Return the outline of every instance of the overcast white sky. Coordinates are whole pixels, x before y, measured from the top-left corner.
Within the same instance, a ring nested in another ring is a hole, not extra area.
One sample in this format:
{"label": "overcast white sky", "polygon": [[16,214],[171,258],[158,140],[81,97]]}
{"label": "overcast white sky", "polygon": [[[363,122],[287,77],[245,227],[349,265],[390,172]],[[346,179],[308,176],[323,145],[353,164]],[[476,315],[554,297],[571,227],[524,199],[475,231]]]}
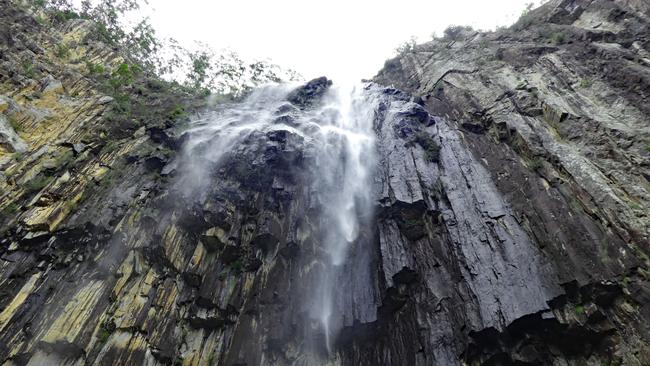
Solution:
{"label": "overcast white sky", "polygon": [[433,31],[439,34],[450,24],[469,25],[479,29],[492,29],[500,25],[509,25],[517,19],[529,0],[327,0],[323,1],[293,0],[233,0],[229,1],[171,0],[152,0],[149,4],[153,9],[149,17],[160,36],[174,38],[184,44],[190,44],[196,39],[217,49],[230,48],[245,57],[270,60],[284,67],[296,70],[307,79],[324,75],[336,80],[370,78],[381,68],[385,60],[393,56],[395,47],[415,35],[421,42],[428,40]]}

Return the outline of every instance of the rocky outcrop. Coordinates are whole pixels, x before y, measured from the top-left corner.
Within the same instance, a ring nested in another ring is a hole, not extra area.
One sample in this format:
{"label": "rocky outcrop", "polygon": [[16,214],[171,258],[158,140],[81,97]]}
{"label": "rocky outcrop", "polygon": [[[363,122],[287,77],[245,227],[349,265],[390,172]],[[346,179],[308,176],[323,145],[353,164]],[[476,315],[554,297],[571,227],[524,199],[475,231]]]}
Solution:
{"label": "rocky outcrop", "polygon": [[[1,38],[0,111],[5,120],[0,149],[0,358],[3,364],[173,365],[325,365],[551,365],[650,364],[648,256],[649,111],[644,101],[648,92],[648,5],[642,1],[554,1],[524,17],[513,29],[484,34],[462,29],[451,38],[436,40],[388,62],[372,83],[362,85],[363,113],[371,118],[376,156],[367,158],[369,208],[352,205],[359,227],[336,271],[327,271],[326,240],[337,229],[331,208],[341,196],[323,193],[339,182],[322,171],[321,141],[317,126],[337,117],[329,99],[332,82],[322,77],[293,90],[282,88],[263,90],[242,103],[202,109],[189,125],[178,119],[178,104],[191,105],[191,98],[154,80],[142,79],[124,92],[137,97],[126,120],[120,103],[80,61],[88,58],[109,68],[126,63],[117,51],[87,35],[88,22],[76,19],[47,28],[13,3],[0,1],[0,23],[11,25]],[[326,280],[333,300],[329,331],[309,312],[321,302],[319,291]],[[70,53],[58,52],[63,39]],[[344,153],[336,162],[350,163]],[[34,60],[31,69],[20,62]]]}
{"label": "rocky outcrop", "polygon": [[[468,298],[481,303],[482,293],[493,300],[485,314],[497,315],[497,320],[480,315],[476,324],[465,308],[452,318],[451,330],[466,329],[467,334],[444,332],[423,314],[410,321],[425,329],[419,336],[430,343],[419,349],[423,363],[432,361],[426,349],[454,349],[446,356],[433,357],[440,364],[448,364],[460,354],[471,364],[542,364],[605,363],[644,364],[648,362],[646,296],[647,281],[649,156],[648,103],[650,67],[647,58],[649,8],[643,1],[552,1],[521,18],[513,27],[488,33],[464,30],[416,47],[414,51],[389,60],[374,80],[382,84],[395,86],[421,97],[423,106],[433,115],[442,152],[438,169],[411,167],[419,180],[439,176],[444,202],[474,224],[461,224],[473,234],[452,240],[471,261],[458,270],[470,293],[457,300],[445,290],[437,289],[430,298],[447,299],[449,309],[467,306]],[[501,227],[512,236],[525,267],[514,263],[516,256],[507,253],[508,240],[493,230]],[[496,254],[505,255],[504,266],[523,276],[518,281],[501,268]],[[533,293],[514,295],[516,283],[522,283]],[[498,295],[498,287],[505,282],[510,295]],[[444,156],[455,151],[459,163],[453,164]],[[446,314],[445,301],[439,300],[437,313]],[[467,214],[475,209],[482,213],[471,220]],[[386,327],[393,338],[398,324]],[[468,244],[473,240],[484,243],[483,247]],[[488,232],[472,225],[487,224]],[[416,299],[411,306],[416,310],[420,301]],[[479,264],[488,257],[487,268]],[[438,338],[423,335],[437,332]],[[458,175],[450,166],[457,165]],[[468,203],[460,210],[462,200]],[[487,252],[471,252],[479,248]],[[356,360],[366,359],[363,353]]]}

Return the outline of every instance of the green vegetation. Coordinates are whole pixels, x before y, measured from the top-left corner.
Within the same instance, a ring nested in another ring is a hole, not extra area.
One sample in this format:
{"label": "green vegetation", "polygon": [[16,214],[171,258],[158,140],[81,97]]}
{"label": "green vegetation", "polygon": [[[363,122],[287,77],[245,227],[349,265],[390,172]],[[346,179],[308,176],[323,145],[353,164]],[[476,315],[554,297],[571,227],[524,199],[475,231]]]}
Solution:
{"label": "green vegetation", "polygon": [[424,156],[427,161],[432,162],[438,162],[440,153],[440,147],[433,138],[427,133],[423,131],[418,131],[415,136],[414,142],[421,146],[424,150]]}
{"label": "green vegetation", "polygon": [[101,64],[96,63],[88,61],[86,61],[86,67],[87,69],[89,74],[94,75],[100,75],[105,73],[105,67]]}
{"label": "green vegetation", "polygon": [[29,181],[26,185],[26,190],[30,193],[32,193],[37,192],[41,190],[50,183],[53,179],[53,177],[41,173],[36,176]]}
{"label": "green vegetation", "polygon": [[400,56],[403,56],[407,54],[415,51],[416,43],[416,37],[412,36],[409,40],[404,42],[398,46],[395,50],[396,54]]}
{"label": "green vegetation", "polygon": [[575,312],[577,315],[581,315],[585,314],[585,309],[584,305],[580,305],[580,304],[575,306]]}
{"label": "green vegetation", "polygon": [[12,128],[16,133],[23,132],[24,130],[23,126],[17,122],[17,121],[12,118],[8,118],[9,122],[9,123]]}
{"label": "green vegetation", "polygon": [[98,333],[97,336],[99,338],[99,342],[102,344],[107,342],[113,332],[115,331],[116,327],[115,323],[112,319],[110,320],[105,321],[101,324],[101,328]]}
{"label": "green vegetation", "polygon": [[22,63],[23,73],[25,77],[31,78],[33,79],[35,75],[33,64],[31,60],[24,60]]}
{"label": "green vegetation", "polygon": [[543,159],[539,157],[533,157],[529,162],[529,168],[533,171],[538,171],[543,168]]}
{"label": "green vegetation", "polygon": [[65,152],[58,156],[55,160],[55,166],[59,168],[65,166],[74,160],[74,154],[72,150],[66,150]]}
{"label": "green vegetation", "polygon": [[55,50],[55,55],[59,58],[64,59],[68,58],[70,54],[70,49],[68,45],[64,43],[58,43]]}
{"label": "green vegetation", "polygon": [[443,33],[443,39],[450,41],[458,41],[462,39],[464,33],[472,32],[473,28],[470,26],[451,25],[445,29]]}
{"label": "green vegetation", "polygon": [[522,90],[526,89],[528,85],[528,81],[526,80],[520,80],[515,88],[517,90]]}
{"label": "green vegetation", "polygon": [[29,94],[24,95],[25,99],[32,101],[36,99],[40,99],[42,96],[42,92],[41,92],[37,90]]}
{"label": "green vegetation", "polygon": [[1,212],[4,216],[10,217],[15,215],[19,210],[20,207],[15,203],[12,202],[3,208]]}
{"label": "green vegetation", "polygon": [[562,32],[555,32],[550,35],[549,40],[552,44],[556,45],[560,45],[566,43],[566,35]]}
{"label": "green vegetation", "polygon": [[580,80],[579,86],[582,88],[587,88],[591,87],[593,83],[592,82],[590,79],[585,79],[587,78]]}
{"label": "green vegetation", "polygon": [[526,8],[522,12],[520,17],[510,29],[517,31],[521,31],[528,28],[533,24],[534,18],[531,13],[531,12],[534,5],[531,1],[530,3],[526,4]]}
{"label": "green vegetation", "polygon": [[230,264],[232,270],[238,273],[241,272],[242,272],[243,266],[242,262],[238,259]]}
{"label": "green vegetation", "polygon": [[626,288],[627,287],[632,283],[632,279],[628,276],[625,276],[623,279],[623,284]]}
{"label": "green vegetation", "polygon": [[68,20],[77,19],[81,17],[82,16],[75,11],[69,9],[65,9],[63,10],[55,10],[53,13],[52,18],[54,22],[60,23],[64,23],[68,21]]}
{"label": "green vegetation", "polygon": [[184,118],[186,115],[186,113],[183,107],[179,105],[178,105],[170,112],[169,117],[172,120],[176,120]]}
{"label": "green vegetation", "polygon": [[[140,8],[144,0],[109,0],[83,1],[79,2],[70,0],[30,0],[28,5],[38,13],[43,9],[52,22],[63,22],[73,19],[79,18],[92,20],[95,27],[94,31],[88,33],[88,38],[119,47],[120,52],[124,53],[126,64],[139,67],[143,71],[142,78],[174,79],[177,84],[169,87],[198,96],[206,96],[209,92],[234,97],[239,97],[262,83],[284,80],[297,80],[301,77],[292,70],[282,70],[278,66],[265,61],[246,62],[233,52],[216,53],[205,45],[199,44],[193,50],[180,46],[174,39],[162,40],[158,38],[148,19],[135,20],[135,27],[125,26],[124,18]],[[64,58],[69,55],[69,45],[59,44],[56,50],[57,57]],[[90,63],[86,63],[89,73],[94,76],[103,74],[103,70]]]}
{"label": "green vegetation", "polygon": [[650,144],[648,144],[645,146],[645,150],[648,152],[650,152]]}

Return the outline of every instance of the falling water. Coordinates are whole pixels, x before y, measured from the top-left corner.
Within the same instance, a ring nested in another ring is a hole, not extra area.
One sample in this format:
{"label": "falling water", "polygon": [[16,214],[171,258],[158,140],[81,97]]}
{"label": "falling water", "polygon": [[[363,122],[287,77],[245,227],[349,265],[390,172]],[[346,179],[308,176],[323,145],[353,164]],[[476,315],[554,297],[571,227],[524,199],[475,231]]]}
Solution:
{"label": "falling water", "polygon": [[325,102],[318,112],[323,123],[315,136],[320,143],[316,163],[319,179],[316,183],[319,200],[325,203],[321,218],[321,227],[326,228],[323,240],[324,247],[329,257],[323,259],[323,270],[317,285],[316,302],[312,308],[312,315],[318,318],[323,328],[328,352],[331,351],[331,340],[341,323],[332,318],[336,302],[335,289],[339,280],[346,281],[341,276],[341,271],[346,259],[347,251],[358,237],[363,218],[368,216],[370,209],[370,178],[371,170],[374,165],[374,136],[372,132],[373,110],[369,108],[361,86],[336,88],[325,98]]}
{"label": "falling water", "polygon": [[313,321],[320,325],[314,331],[324,335],[326,351],[331,353],[331,343],[342,323],[337,314],[336,286],[338,281],[346,281],[342,276],[348,250],[356,241],[371,210],[371,185],[370,178],[375,165],[374,156],[373,110],[368,102],[364,85],[334,86],[312,107],[299,112],[295,108],[291,122],[278,121],[278,110],[287,110],[287,95],[296,86],[284,85],[275,85],[261,88],[255,91],[243,102],[213,113],[193,123],[183,158],[176,163],[182,166],[183,173],[179,183],[186,195],[199,195],[210,182],[211,177],[207,172],[224,163],[229,154],[236,153],[244,141],[253,133],[266,133],[276,130],[283,130],[299,136],[306,140],[315,153],[312,165],[307,167],[311,190],[310,198],[319,210],[320,247],[316,273],[311,276],[312,285],[305,285],[307,293],[302,294],[307,312]]}

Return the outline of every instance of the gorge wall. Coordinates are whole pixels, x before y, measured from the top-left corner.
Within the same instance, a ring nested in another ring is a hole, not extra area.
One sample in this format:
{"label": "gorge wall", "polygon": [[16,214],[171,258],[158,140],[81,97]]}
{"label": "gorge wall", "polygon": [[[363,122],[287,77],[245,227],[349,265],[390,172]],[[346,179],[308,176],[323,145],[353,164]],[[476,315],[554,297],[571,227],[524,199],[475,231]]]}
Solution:
{"label": "gorge wall", "polygon": [[[135,104],[130,119],[115,119],[117,102],[91,74],[86,60],[116,68],[125,61],[119,52],[89,36],[88,21],[76,19],[48,28],[13,2],[0,0],[0,83],[0,361],[7,365],[570,365],[650,365],[649,211],[650,207],[650,5],[642,0],[554,0],[524,16],[514,27],[487,33],[464,29],[419,46],[389,61],[373,80],[348,90],[322,77],[302,85],[258,89],[242,102],[208,106],[152,80],[129,87]],[[181,102],[189,115],[177,112]],[[69,49],[63,56],[61,42]]]}

